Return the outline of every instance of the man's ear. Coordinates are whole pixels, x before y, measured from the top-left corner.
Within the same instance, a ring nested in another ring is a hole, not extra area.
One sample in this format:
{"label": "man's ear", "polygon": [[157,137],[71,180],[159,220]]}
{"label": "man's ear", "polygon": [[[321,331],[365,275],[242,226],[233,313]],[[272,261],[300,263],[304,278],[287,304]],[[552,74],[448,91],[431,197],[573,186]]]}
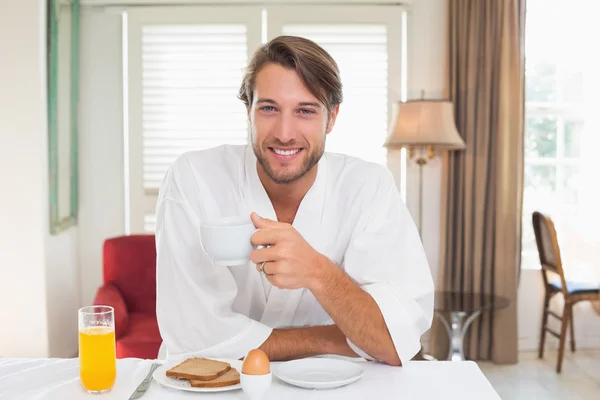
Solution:
{"label": "man's ear", "polygon": [[326,134],[329,134],[333,128],[335,124],[336,119],[339,112],[339,104],[338,104],[333,107],[333,108],[329,114],[328,119]]}

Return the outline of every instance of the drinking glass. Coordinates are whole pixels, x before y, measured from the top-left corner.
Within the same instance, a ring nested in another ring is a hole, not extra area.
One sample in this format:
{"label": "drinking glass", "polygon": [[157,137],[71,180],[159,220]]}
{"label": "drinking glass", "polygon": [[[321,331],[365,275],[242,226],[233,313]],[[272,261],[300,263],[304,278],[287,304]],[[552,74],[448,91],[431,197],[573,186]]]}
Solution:
{"label": "drinking glass", "polygon": [[116,377],[116,354],[114,320],[114,309],[109,306],[96,305],[82,308],[78,311],[80,380],[83,387],[88,393],[103,393],[108,391],[113,387]]}

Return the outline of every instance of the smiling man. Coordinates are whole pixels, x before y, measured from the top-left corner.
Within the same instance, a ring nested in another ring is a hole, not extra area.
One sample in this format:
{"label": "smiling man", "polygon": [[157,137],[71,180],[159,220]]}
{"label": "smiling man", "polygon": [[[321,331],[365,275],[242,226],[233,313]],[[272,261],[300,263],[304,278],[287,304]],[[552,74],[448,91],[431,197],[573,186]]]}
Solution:
{"label": "smiling man", "polygon": [[[251,129],[251,146],[225,146],[183,154],[170,168],[163,182],[157,207],[157,313],[160,330],[171,359],[193,356],[243,358],[252,348],[261,348],[273,360],[286,360],[324,354],[333,354],[377,360],[399,366],[419,352],[421,335],[430,327],[433,315],[433,283],[424,251],[414,224],[398,193],[392,176],[385,167],[344,155],[325,153],[326,138],[334,126],[342,101],[342,85],[337,65],[330,55],[315,43],[299,37],[281,36],[258,49],[247,68],[239,96],[246,106]],[[199,223],[224,217],[249,215],[258,229],[251,239],[259,248],[251,253],[251,265],[227,267],[215,265],[203,249],[199,235]]]}

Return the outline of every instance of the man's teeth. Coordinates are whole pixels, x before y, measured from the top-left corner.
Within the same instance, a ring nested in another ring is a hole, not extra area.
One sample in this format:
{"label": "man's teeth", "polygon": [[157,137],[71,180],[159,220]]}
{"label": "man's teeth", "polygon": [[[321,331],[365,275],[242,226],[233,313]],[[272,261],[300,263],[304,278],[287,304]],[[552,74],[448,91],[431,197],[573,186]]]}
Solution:
{"label": "man's teeth", "polygon": [[272,149],[274,150],[276,154],[280,155],[289,156],[293,155],[300,151],[300,149],[290,150],[286,150]]}

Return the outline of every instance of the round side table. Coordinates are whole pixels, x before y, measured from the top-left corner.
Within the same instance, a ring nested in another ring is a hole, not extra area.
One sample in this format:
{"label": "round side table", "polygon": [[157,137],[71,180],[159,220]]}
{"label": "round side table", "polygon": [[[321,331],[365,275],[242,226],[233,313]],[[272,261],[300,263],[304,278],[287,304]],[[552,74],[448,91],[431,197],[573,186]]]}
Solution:
{"label": "round side table", "polygon": [[449,348],[448,360],[457,361],[461,361],[465,360],[464,351],[464,337],[469,327],[474,320],[485,311],[494,309],[494,310],[508,307],[511,303],[509,299],[499,296],[492,296],[487,294],[467,292],[441,291],[435,293],[435,305],[434,309],[435,313],[441,320],[448,334],[450,343]]}

